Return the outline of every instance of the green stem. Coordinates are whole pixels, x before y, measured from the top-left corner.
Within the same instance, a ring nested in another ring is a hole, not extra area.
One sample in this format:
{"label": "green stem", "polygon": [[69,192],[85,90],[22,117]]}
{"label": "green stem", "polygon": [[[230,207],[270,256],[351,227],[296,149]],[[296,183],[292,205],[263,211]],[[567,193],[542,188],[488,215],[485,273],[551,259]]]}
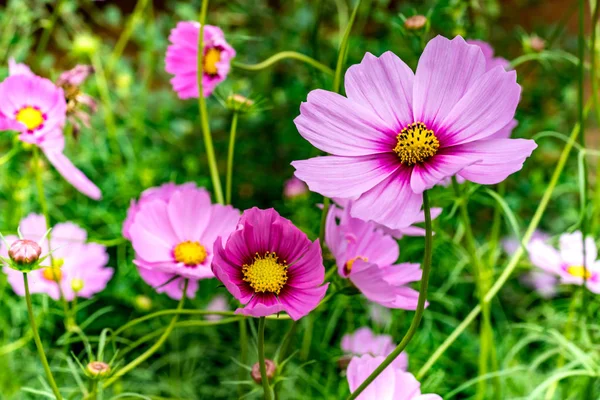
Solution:
{"label": "green stem", "polygon": [[34,316],[29,287],[27,273],[23,273],[23,277],[25,290],[25,295],[29,318],[37,350],[51,388],[57,400],[62,400],[62,397],[53,376],[44,351],[42,343],[40,339]]}
{"label": "green stem", "polygon": [[12,159],[16,154],[18,154],[21,149],[21,147],[17,144],[15,144],[11,150],[1,157],[0,158],[0,166],[4,165],[6,163]]}
{"label": "green stem", "polygon": [[349,396],[347,400],[352,400],[357,398],[366,388],[371,383],[396,359],[407,346],[416,333],[421,321],[424,312],[427,295],[433,248],[433,243],[432,226],[429,199],[427,191],[423,192],[423,206],[425,217],[425,227],[426,231],[424,256],[423,265],[423,270],[419,293],[418,302],[415,314],[408,330],[400,343],[359,387]]}
{"label": "green stem", "polygon": [[206,149],[207,158],[209,166],[211,178],[216,199],[219,204],[224,204],[224,198],[220,179],[214,150],[207,109],[206,102],[203,92],[203,69],[204,47],[204,29],[208,5],[209,0],[203,0],[199,19],[200,27],[198,46],[198,63],[197,67],[198,71],[197,75],[198,85],[198,103],[202,129],[203,138]]}
{"label": "green stem", "polygon": [[259,71],[267,68],[284,59],[293,59],[301,61],[308,64],[321,71],[329,75],[333,75],[335,73],[332,69],[316,60],[306,55],[293,51],[282,51],[257,64],[247,64],[236,62],[232,62],[232,67],[250,71]]}
{"label": "green stem", "polygon": [[[491,288],[486,294],[484,298],[484,303],[489,303],[493,299],[510,277],[525,252],[524,244],[528,243],[537,228],[546,209],[567,161],[569,155],[576,141],[579,131],[579,124],[576,124],[572,131],[568,141],[564,147],[550,181],[541,199],[534,215],[521,241],[522,244],[512,256],[507,266]],[[417,379],[421,380],[425,374],[432,366],[475,319],[482,310],[480,305],[477,305],[438,348],[430,357],[417,374]],[[585,108],[585,116],[589,111],[591,103],[588,103]]]}
{"label": "green stem", "polygon": [[[179,315],[177,313],[171,320],[164,332],[154,345],[152,346],[146,351],[121,369],[103,384],[103,388],[107,388],[117,381],[119,378],[135,368],[154,354],[163,344],[170,335],[178,321]],[[185,279],[182,296],[177,308],[178,312],[182,310],[185,302],[189,280]]]}
{"label": "green stem", "polygon": [[265,361],[264,348],[265,317],[261,317],[259,320],[258,335],[258,352],[259,364],[261,376],[261,380],[264,391],[264,400],[272,400],[271,390],[269,384],[269,380],[267,374]]}
{"label": "green stem", "polygon": [[36,54],[37,56],[35,65],[37,69],[44,54],[51,34],[56,24],[61,13],[60,13],[64,0],[59,0],[54,7],[49,26],[45,29],[36,48]]}
{"label": "green stem", "polygon": [[[600,18],[600,1],[597,1],[594,10],[592,20],[591,49],[591,62],[590,77],[592,85],[592,97],[596,114],[597,123],[600,123],[600,101],[599,96],[600,88],[598,84],[598,78],[596,74],[596,66],[598,55],[596,47],[598,29],[597,25]],[[594,216],[591,218],[593,226],[592,232],[597,234],[600,230],[600,163],[598,161],[596,171],[596,182],[594,204]]]}
{"label": "green stem", "polygon": [[117,61],[121,56],[127,44],[130,39],[136,24],[140,19],[148,4],[148,0],[138,0],[138,1],[132,14],[127,23],[127,26],[121,34],[118,40],[110,57],[106,70],[109,75],[111,73]]}
{"label": "green stem", "polygon": [[[242,365],[246,365],[248,361],[248,344],[247,323],[245,318],[239,320],[240,347],[240,362]],[[246,379],[247,375],[246,369],[240,366],[239,375],[239,380],[242,381]],[[242,385],[240,385],[239,391],[240,397],[244,395]]]}
{"label": "green stem", "polygon": [[226,204],[231,204],[232,192],[232,188],[233,166],[235,146],[237,128],[238,118],[238,112],[234,111],[232,118],[230,133],[230,138],[229,143],[227,164],[226,187]]}

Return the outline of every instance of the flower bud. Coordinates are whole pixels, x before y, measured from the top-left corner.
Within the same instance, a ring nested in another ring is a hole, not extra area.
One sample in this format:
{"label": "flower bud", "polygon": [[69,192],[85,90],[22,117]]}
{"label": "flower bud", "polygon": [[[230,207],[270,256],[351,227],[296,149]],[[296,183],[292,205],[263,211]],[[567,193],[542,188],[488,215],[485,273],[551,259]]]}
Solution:
{"label": "flower bud", "polygon": [[226,104],[227,108],[233,111],[241,112],[242,113],[246,113],[250,111],[253,107],[256,102],[242,95],[238,94],[232,94],[227,97]]}
{"label": "flower bud", "polygon": [[89,56],[97,52],[100,46],[100,41],[95,36],[88,34],[83,33],[75,37],[72,48],[75,53],[82,55]]}
{"label": "flower bud", "polygon": [[[270,380],[274,377],[276,370],[276,366],[274,362],[270,360],[266,359],[265,360],[266,373],[269,380]],[[251,372],[251,376],[254,381],[258,384],[262,384],[262,382],[259,363],[255,363],[252,368]]]}
{"label": "flower bud", "polygon": [[147,296],[142,295],[138,295],[135,299],[135,305],[138,310],[146,312],[151,310],[152,308],[152,300]]}
{"label": "flower bud", "polygon": [[80,292],[84,287],[85,284],[83,280],[78,278],[76,278],[71,280],[71,286],[72,290],[76,293]]}
{"label": "flower bud", "polygon": [[94,68],[89,65],[81,65],[79,64],[70,70],[63,72],[59,77],[56,82],[57,85],[62,87],[67,86],[81,86],[88,76],[94,72]]}
{"label": "flower bud", "polygon": [[533,35],[529,40],[529,45],[531,49],[535,52],[540,52],[544,50],[545,48],[546,43],[543,39],[536,35]]}
{"label": "flower bud", "polygon": [[109,374],[111,370],[110,366],[106,363],[99,361],[91,361],[86,367],[86,371],[91,377],[98,378],[105,377]]}
{"label": "flower bud", "polygon": [[421,15],[417,15],[410,17],[405,20],[404,25],[407,30],[419,30],[423,28],[426,24],[427,23],[427,19],[425,16]]}
{"label": "flower bud", "polygon": [[11,260],[16,264],[20,266],[28,266],[34,264],[39,258],[41,254],[42,250],[40,246],[36,242],[29,240],[24,239],[20,239],[13,243],[10,247],[8,254]]}

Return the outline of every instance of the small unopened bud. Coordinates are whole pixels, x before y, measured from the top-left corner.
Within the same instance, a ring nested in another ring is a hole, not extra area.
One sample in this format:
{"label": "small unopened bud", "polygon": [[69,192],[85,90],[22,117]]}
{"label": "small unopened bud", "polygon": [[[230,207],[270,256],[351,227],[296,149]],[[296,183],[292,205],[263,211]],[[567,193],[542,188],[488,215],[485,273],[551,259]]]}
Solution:
{"label": "small unopened bud", "polygon": [[284,197],[290,199],[296,198],[304,195],[308,193],[309,189],[305,182],[295,177],[292,177],[285,182],[284,187]]}
{"label": "small unopened bud", "polygon": [[71,280],[71,286],[72,290],[76,293],[80,292],[84,287],[85,284],[83,280],[78,278],[76,278]]}
{"label": "small unopened bud", "polygon": [[543,39],[536,35],[533,35],[529,40],[529,45],[532,51],[539,52],[544,51],[546,43]]}
{"label": "small unopened bud", "polygon": [[13,243],[10,248],[8,252],[9,256],[12,261],[18,265],[23,266],[27,266],[35,263],[39,258],[41,254],[42,250],[38,243],[33,241],[24,239],[20,239]]}
{"label": "small unopened bud", "polygon": [[152,300],[147,296],[142,295],[138,295],[135,299],[135,305],[138,310],[143,311],[148,311],[152,309]]}
{"label": "small unopened bud", "polygon": [[100,46],[100,42],[95,36],[88,34],[83,33],[75,37],[72,48],[74,52],[83,55],[92,55],[98,50]]}
{"label": "small unopened bud", "polygon": [[227,107],[231,110],[236,111],[243,113],[247,113],[252,109],[256,102],[242,95],[238,94],[232,94],[228,96],[226,103]]}
{"label": "small unopened bud", "polygon": [[406,19],[404,23],[405,28],[409,30],[419,30],[423,28],[426,24],[427,23],[427,19],[425,16],[421,15],[416,15]]}
{"label": "small unopened bud", "polygon": [[107,376],[110,372],[111,370],[110,366],[106,363],[99,361],[93,361],[89,363],[88,364],[86,368],[87,373],[92,377],[98,378]]}
{"label": "small unopened bud", "polygon": [[[270,360],[266,359],[265,364],[267,377],[270,381],[274,377],[276,370],[276,366],[274,362]],[[259,363],[255,363],[252,368],[251,372],[251,376],[254,381],[258,384],[262,384],[262,382]]]}
{"label": "small unopened bud", "polygon": [[70,70],[63,72],[59,77],[56,82],[57,85],[62,86],[68,85],[69,86],[81,86],[88,76],[94,72],[94,68],[89,65],[81,65],[79,64]]}

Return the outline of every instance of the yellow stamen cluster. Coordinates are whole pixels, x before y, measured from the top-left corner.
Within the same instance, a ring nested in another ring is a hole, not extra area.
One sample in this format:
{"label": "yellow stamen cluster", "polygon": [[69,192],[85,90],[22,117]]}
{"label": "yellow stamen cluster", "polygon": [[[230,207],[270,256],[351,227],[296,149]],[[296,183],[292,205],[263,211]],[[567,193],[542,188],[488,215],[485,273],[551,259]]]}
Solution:
{"label": "yellow stamen cluster", "polygon": [[402,163],[408,166],[411,166],[425,161],[436,154],[439,147],[439,142],[433,131],[427,128],[425,124],[421,122],[416,122],[406,126],[397,136],[397,144],[393,150],[399,157]]}
{"label": "yellow stamen cluster", "polygon": [[344,266],[345,273],[348,274],[351,272],[353,265],[354,264],[356,260],[360,259],[366,262],[368,262],[368,257],[358,256],[347,261],[345,265]]}
{"label": "yellow stamen cluster", "polygon": [[587,279],[589,279],[592,277],[592,273],[587,269],[583,266],[570,266],[567,268],[567,272],[571,275],[575,277]]}
{"label": "yellow stamen cluster", "polygon": [[195,266],[201,263],[206,259],[207,253],[205,247],[198,242],[190,241],[186,241],[177,245],[173,251],[173,254],[176,261],[184,264],[187,266]]}
{"label": "yellow stamen cluster", "polygon": [[268,292],[278,294],[285,285],[288,279],[287,271],[288,271],[287,261],[279,262],[278,257],[275,252],[266,252],[264,256],[260,256],[257,252],[251,265],[243,264],[242,271],[244,276],[243,280],[249,283],[255,292],[263,293]]}
{"label": "yellow stamen cluster", "polygon": [[219,49],[212,47],[214,48],[209,48],[206,52],[203,57],[203,72],[209,75],[217,75],[218,71],[216,64],[220,61],[220,56],[221,52]]}
{"label": "yellow stamen cluster", "polygon": [[43,270],[42,275],[45,280],[52,282],[60,282],[62,278],[62,273],[59,267],[53,266],[52,267],[48,267]]}
{"label": "yellow stamen cluster", "polygon": [[16,120],[22,123],[26,126],[28,130],[32,131],[40,127],[44,122],[44,117],[42,112],[38,109],[34,108],[30,106],[26,106],[18,111],[16,115]]}

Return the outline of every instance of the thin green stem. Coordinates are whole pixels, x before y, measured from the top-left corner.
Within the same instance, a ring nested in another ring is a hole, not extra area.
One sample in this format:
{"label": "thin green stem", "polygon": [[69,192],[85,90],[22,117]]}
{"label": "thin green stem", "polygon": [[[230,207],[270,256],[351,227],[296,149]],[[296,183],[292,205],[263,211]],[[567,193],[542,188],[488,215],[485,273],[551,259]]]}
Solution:
{"label": "thin green stem", "polygon": [[[247,323],[245,318],[239,320],[240,347],[240,363],[245,366],[248,362],[248,342]],[[246,369],[240,366],[239,375],[239,380],[242,381],[247,378],[246,377],[247,372]],[[239,390],[240,398],[243,394],[243,388],[241,384]]]}
{"label": "thin green stem", "polygon": [[6,163],[12,159],[16,154],[18,154],[21,149],[21,147],[17,144],[15,144],[11,150],[1,157],[0,158],[0,166],[4,165]]}
{"label": "thin green stem", "polygon": [[264,350],[264,341],[265,321],[266,321],[264,316],[259,319],[258,334],[258,352],[259,364],[261,376],[261,380],[264,391],[264,400],[271,400],[272,396],[266,369]]}
{"label": "thin green stem", "polygon": [[[525,252],[524,245],[530,241],[533,234],[537,228],[554,192],[571,151],[577,139],[579,132],[579,124],[576,124],[572,131],[568,141],[562,151],[550,181],[542,197],[530,223],[521,241],[521,245],[513,255],[508,264],[494,284],[486,294],[484,298],[484,302],[489,303],[497,294],[508,280]],[[477,305],[438,348],[430,357],[417,374],[417,379],[421,379],[433,365],[476,318],[482,310],[480,305]],[[585,115],[587,115],[592,103],[588,103],[585,108]]]}
{"label": "thin green stem", "polygon": [[426,232],[425,239],[425,245],[422,277],[420,287],[417,307],[411,324],[407,332],[400,343],[359,387],[349,396],[347,400],[352,400],[357,398],[366,388],[371,383],[397,358],[410,342],[416,333],[424,313],[430,274],[433,248],[433,243],[432,226],[428,191],[423,192],[423,206],[425,218],[425,228]]}
{"label": "thin green stem", "polygon": [[41,59],[45,53],[46,48],[49,41],[50,36],[56,24],[61,13],[62,6],[65,0],[58,0],[55,5],[53,9],[53,13],[50,20],[50,23],[47,28],[45,28],[36,48],[36,54],[37,56],[35,66],[39,67]]}
{"label": "thin green stem", "polygon": [[198,46],[198,63],[197,67],[198,71],[197,75],[198,85],[198,103],[202,129],[203,138],[206,149],[207,158],[209,166],[211,178],[216,199],[219,204],[224,204],[224,198],[215,155],[206,103],[203,91],[203,70],[204,48],[204,30],[209,0],[203,0],[199,19],[200,27]]}
{"label": "thin green stem", "polygon": [[25,295],[29,318],[37,350],[51,388],[57,400],[62,400],[62,397],[53,376],[45,354],[41,340],[38,331],[34,316],[28,280],[27,273],[23,273],[23,277],[25,290]]}
{"label": "thin green stem", "polygon": [[[179,318],[179,314],[175,314],[164,332],[156,342],[146,351],[128,364],[122,368],[103,384],[103,388],[107,388],[117,381],[119,378],[135,368],[150,357],[160,348],[170,335],[174,328]],[[182,292],[182,296],[177,308],[178,311],[182,311],[186,297],[189,280],[185,279]]]}
{"label": "thin green stem", "polygon": [[309,56],[293,51],[282,51],[257,64],[247,64],[236,62],[232,62],[233,67],[249,71],[259,71],[269,67],[280,61],[287,59],[293,59],[298,60],[310,65],[319,70],[329,75],[334,75],[334,71],[332,69]]}
{"label": "thin green stem", "polygon": [[[594,10],[592,20],[591,49],[591,62],[590,77],[592,85],[592,97],[596,114],[596,120],[599,125],[600,123],[600,101],[599,96],[600,88],[598,84],[598,77],[596,71],[596,67],[598,56],[597,45],[598,25],[600,18],[600,1],[597,1]],[[592,218],[591,218],[593,226],[592,232],[599,233],[600,229],[600,161],[598,161],[596,169],[596,182],[594,202],[594,213]]]}
{"label": "thin green stem", "polygon": [[121,34],[118,40],[110,57],[106,70],[109,75],[112,71],[117,61],[121,56],[126,46],[130,39],[136,24],[137,24],[146,8],[149,0],[138,0],[138,1],[132,14],[127,23],[126,27]]}
{"label": "thin green stem", "polygon": [[226,187],[226,204],[231,204],[232,191],[233,166],[236,137],[238,118],[239,115],[237,111],[234,111],[232,118],[230,133],[229,143],[227,164]]}

